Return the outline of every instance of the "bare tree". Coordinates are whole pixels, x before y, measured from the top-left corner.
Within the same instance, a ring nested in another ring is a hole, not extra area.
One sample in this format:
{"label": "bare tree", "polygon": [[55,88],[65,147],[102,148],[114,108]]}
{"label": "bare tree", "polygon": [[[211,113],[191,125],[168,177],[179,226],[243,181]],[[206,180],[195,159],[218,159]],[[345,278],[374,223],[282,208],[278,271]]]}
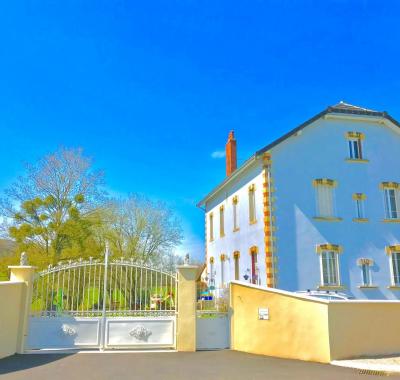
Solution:
{"label": "bare tree", "polygon": [[126,199],[113,201],[106,210],[107,230],[107,238],[110,242],[115,253],[120,256],[131,257],[147,262],[159,263],[172,260],[173,256],[173,248],[180,244],[182,240],[182,231],[179,220],[171,209],[167,207],[164,203],[150,200],[147,198],[136,195],[131,195]]}
{"label": "bare tree", "polygon": [[60,212],[60,218],[65,217],[65,203],[67,199],[73,199],[77,196],[83,196],[85,201],[81,206],[81,210],[86,212],[92,209],[92,207],[104,199],[104,192],[101,191],[101,186],[104,182],[104,172],[92,170],[92,163],[90,158],[84,156],[81,148],[73,149],[62,148],[57,151],[44,157],[34,164],[30,163],[25,164],[25,175],[18,177],[16,181],[4,192],[6,196],[2,198],[0,203],[2,210],[4,216],[13,217],[17,209],[23,202],[37,198],[44,199],[48,197],[54,198],[56,202],[56,210]]}

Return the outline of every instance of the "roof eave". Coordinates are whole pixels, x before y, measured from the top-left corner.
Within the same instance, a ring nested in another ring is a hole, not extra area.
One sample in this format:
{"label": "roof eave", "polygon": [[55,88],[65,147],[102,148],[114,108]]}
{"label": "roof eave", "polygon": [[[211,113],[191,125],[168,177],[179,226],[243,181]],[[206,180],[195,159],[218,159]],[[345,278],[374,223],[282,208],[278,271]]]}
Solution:
{"label": "roof eave", "polygon": [[383,117],[392,123],[396,126],[400,128],[400,122],[395,119],[388,114],[389,113],[384,112],[384,116]]}

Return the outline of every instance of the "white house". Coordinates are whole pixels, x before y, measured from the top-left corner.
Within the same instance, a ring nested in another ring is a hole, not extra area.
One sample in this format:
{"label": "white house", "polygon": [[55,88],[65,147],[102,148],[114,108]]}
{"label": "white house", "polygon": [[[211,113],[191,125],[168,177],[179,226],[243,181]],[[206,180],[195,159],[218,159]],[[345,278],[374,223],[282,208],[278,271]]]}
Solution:
{"label": "white house", "polygon": [[222,287],[234,279],[292,291],[303,290],[319,290],[340,291],[361,299],[398,299],[400,294],[400,156],[400,124],[385,112],[380,112],[340,102],[328,108],[254,154],[240,167],[236,169],[236,141],[231,131],[226,148],[227,177],[198,204],[206,213],[206,247],[207,275],[209,282],[217,287]]}

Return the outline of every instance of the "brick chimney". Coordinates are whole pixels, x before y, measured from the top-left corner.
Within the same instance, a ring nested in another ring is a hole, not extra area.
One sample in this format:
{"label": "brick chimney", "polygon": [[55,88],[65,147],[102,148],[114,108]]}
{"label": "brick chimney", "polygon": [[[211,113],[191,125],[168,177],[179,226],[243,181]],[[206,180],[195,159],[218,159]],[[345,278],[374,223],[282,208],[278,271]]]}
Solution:
{"label": "brick chimney", "polygon": [[237,147],[236,140],[234,136],[234,131],[230,131],[226,145],[226,174],[228,177],[236,170],[237,166]]}

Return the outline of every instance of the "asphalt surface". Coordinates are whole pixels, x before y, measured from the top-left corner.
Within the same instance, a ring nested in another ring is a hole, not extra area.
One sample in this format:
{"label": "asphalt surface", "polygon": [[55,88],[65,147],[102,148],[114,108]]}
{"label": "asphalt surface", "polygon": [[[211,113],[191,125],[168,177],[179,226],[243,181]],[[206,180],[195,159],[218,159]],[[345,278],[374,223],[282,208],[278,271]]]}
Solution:
{"label": "asphalt surface", "polygon": [[382,379],[382,376],[360,374],[357,370],[328,365],[254,355],[226,350],[222,351],[187,353],[167,352],[157,353],[88,353],[66,354],[42,354],[16,355],[0,360],[0,379],[48,380],[72,380],[76,379],[95,380],[110,379],[115,380],[124,379],[197,380],[213,379],[246,380],[260,379],[267,380],[300,379],[309,380],[315,379],[322,380],[329,379],[342,380],[353,379],[364,380]]}

